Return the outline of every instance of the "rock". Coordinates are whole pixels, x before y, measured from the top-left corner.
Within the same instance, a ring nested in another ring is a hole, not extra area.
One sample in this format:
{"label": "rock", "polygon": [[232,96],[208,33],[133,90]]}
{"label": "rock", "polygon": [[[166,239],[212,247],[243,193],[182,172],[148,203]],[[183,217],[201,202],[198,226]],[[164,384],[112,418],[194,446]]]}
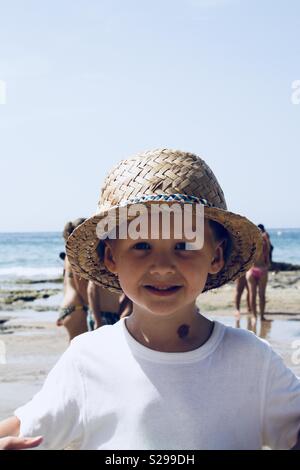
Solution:
{"label": "rock", "polygon": [[32,290],[10,291],[0,291],[1,296],[0,300],[0,304],[10,305],[16,302],[31,302],[37,299],[43,298],[47,298],[60,292],[60,289],[43,289],[41,290]]}
{"label": "rock", "polygon": [[279,262],[272,262],[271,266],[269,269],[269,271],[296,271],[300,270],[300,265],[294,265],[289,263]]}

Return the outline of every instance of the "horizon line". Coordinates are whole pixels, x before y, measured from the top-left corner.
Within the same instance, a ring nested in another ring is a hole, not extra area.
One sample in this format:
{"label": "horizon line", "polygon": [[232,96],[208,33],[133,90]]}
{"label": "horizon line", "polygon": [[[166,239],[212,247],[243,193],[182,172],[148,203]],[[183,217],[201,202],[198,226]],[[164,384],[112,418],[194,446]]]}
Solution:
{"label": "horizon line", "polygon": [[[62,235],[62,231],[60,230],[31,230],[19,231],[21,230],[15,231],[1,231],[0,229],[0,234],[12,234],[38,233],[61,233]],[[300,226],[298,227],[267,227],[267,231],[270,230],[300,230]]]}

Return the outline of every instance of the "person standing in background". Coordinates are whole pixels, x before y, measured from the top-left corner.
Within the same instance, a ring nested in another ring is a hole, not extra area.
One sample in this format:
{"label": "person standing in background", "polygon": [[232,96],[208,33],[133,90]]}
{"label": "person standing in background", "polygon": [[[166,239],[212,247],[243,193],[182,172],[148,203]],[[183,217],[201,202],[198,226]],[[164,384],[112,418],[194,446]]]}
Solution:
{"label": "person standing in background", "polygon": [[251,312],[253,316],[253,321],[256,321],[257,315],[257,309],[256,305],[257,291],[258,289],[260,317],[262,321],[266,321],[265,314],[265,309],[266,299],[265,295],[268,278],[268,272],[270,265],[270,244],[269,237],[267,233],[260,228],[261,224],[257,227],[259,227],[261,231],[263,243],[263,248],[261,253],[254,263],[252,267],[247,271],[246,276],[247,281],[249,290],[250,298],[250,304]]}
{"label": "person standing in background", "polygon": [[[72,268],[67,256],[63,256],[60,252],[60,258],[64,260],[64,269],[63,273],[64,283],[64,295],[60,310],[59,316],[56,322],[57,326],[64,326],[68,333],[70,341],[76,336],[88,331],[87,317],[88,311],[88,300],[87,289],[89,281],[85,280],[73,272]],[[79,218],[74,221],[67,223],[64,228],[63,235],[65,242],[73,231],[87,219],[84,218]]]}
{"label": "person standing in background", "polygon": [[270,240],[270,238],[269,234],[265,229],[264,225],[262,224],[258,224],[258,228],[260,229],[263,234],[265,234],[268,239],[270,247],[269,256],[270,260],[270,264],[272,264],[273,261],[272,260],[273,250],[274,248]]}

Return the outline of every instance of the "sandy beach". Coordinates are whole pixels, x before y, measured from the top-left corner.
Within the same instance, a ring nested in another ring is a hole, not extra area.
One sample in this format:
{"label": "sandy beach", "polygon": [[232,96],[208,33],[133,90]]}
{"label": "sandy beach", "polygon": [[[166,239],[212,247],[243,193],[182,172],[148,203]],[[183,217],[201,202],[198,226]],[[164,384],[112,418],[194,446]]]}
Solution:
{"label": "sandy beach", "polygon": [[[20,290],[1,289],[0,302],[0,419],[4,419],[13,413],[14,409],[27,401],[39,390],[47,374],[68,345],[67,335],[63,328],[58,328],[55,324],[58,309],[62,296],[62,285],[59,279],[52,283],[34,283],[24,286],[20,286]],[[300,340],[300,271],[270,273],[267,291],[267,300],[266,317],[272,322],[257,322],[256,329],[250,324],[249,317],[246,312],[245,293],[242,302],[242,314],[239,323],[234,316],[234,295],[235,287],[232,283],[214,291],[203,294],[198,298],[198,304],[202,313],[210,318],[220,321],[228,325],[255,330],[256,334],[270,342],[276,351],[282,355],[286,364],[300,377],[300,344],[295,343]]]}

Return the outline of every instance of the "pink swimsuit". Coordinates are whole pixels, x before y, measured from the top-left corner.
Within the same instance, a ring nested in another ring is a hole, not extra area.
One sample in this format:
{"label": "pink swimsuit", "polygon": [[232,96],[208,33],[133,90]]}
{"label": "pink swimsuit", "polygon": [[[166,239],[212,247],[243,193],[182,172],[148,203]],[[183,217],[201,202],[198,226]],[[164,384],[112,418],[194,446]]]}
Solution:
{"label": "pink swimsuit", "polygon": [[259,280],[268,270],[268,268],[264,267],[252,267],[251,269],[250,267],[249,273],[257,280]]}
{"label": "pink swimsuit", "polygon": [[264,264],[266,264],[266,266],[260,266],[262,267],[255,266],[251,267],[249,271],[249,274],[253,276],[257,281],[264,275],[268,272],[269,251],[268,239],[264,234],[263,236],[263,256]]}

